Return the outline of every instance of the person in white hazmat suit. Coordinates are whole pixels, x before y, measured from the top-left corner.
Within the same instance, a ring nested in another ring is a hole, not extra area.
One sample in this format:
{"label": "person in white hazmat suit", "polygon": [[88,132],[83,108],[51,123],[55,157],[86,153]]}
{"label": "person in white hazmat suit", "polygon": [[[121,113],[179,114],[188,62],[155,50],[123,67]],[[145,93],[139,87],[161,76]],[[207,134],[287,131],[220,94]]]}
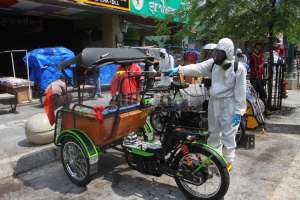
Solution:
{"label": "person in white hazmat suit", "polygon": [[173,56],[167,53],[166,49],[161,49],[160,51],[160,55],[159,70],[161,74],[161,79],[159,85],[167,86],[170,85],[173,80],[173,78],[169,76],[168,77],[165,73],[169,71],[169,70],[174,68],[174,60]]}
{"label": "person in white hazmat suit", "polygon": [[215,148],[217,148],[223,155],[228,162],[228,169],[231,170],[235,155],[235,151],[236,145],[235,138],[241,118],[244,114],[246,110],[246,71],[242,64],[238,64],[236,70],[234,70],[234,45],[231,39],[227,38],[223,38],[218,43],[216,48],[214,57],[201,63],[184,66],[180,66],[169,71],[169,77],[179,73],[188,76],[209,76],[212,80],[212,84],[210,90],[210,97],[208,109],[208,119],[209,133],[208,144]]}

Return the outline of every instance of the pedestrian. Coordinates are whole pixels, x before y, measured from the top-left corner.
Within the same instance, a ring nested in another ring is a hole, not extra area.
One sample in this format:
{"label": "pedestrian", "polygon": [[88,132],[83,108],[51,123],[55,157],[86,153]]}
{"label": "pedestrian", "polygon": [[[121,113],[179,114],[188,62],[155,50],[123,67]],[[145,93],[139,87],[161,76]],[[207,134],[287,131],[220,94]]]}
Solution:
{"label": "pedestrian", "polygon": [[241,120],[241,116],[246,112],[246,71],[243,65],[234,61],[234,45],[231,39],[227,38],[223,38],[218,43],[216,48],[214,57],[201,63],[184,66],[180,66],[169,71],[169,75],[171,76],[175,74],[182,74],[188,76],[209,76],[212,80],[210,91],[210,96],[208,110],[208,119],[209,133],[208,144],[217,149],[221,153],[223,154],[228,163],[228,170],[230,171],[232,167],[232,164],[235,158],[235,152],[236,144],[235,137]]}
{"label": "pedestrian", "polygon": [[255,47],[254,50],[251,55],[250,58],[250,81],[252,85],[256,91],[259,95],[259,97],[264,103],[266,106],[266,92],[264,88],[265,82],[264,80],[265,76],[264,65],[264,58],[262,50],[262,45],[258,43],[254,45],[256,46]]}
{"label": "pedestrian", "polygon": [[213,57],[213,53],[217,45],[218,44],[210,43],[208,44],[207,44],[204,46],[203,47],[201,51],[200,52],[200,61],[202,62],[209,59]]}
{"label": "pedestrian", "polygon": [[87,84],[92,84],[95,88],[94,92],[95,96],[95,97],[102,98],[103,98],[101,89],[100,76],[99,68],[94,68],[92,69],[91,69],[86,72],[87,74],[87,78],[88,80]]}
{"label": "pedestrian", "polygon": [[247,63],[248,60],[246,55],[244,54],[243,53],[241,49],[239,47],[236,51],[236,61],[239,62],[243,63]]}
{"label": "pedestrian", "polygon": [[101,87],[100,77],[100,73],[99,70],[101,69],[95,68],[95,70],[93,70],[93,72],[92,77],[94,82],[95,88],[95,95],[99,98],[103,98]]}
{"label": "pedestrian", "polygon": [[171,69],[174,68],[174,60],[173,56],[167,53],[166,49],[162,49],[161,48],[160,53],[159,70],[161,74],[160,86],[161,85],[166,86],[170,85],[173,80],[173,78],[165,75],[166,72]]}
{"label": "pedestrian", "polygon": [[237,48],[236,53],[235,61],[236,60],[238,62],[242,63],[246,69],[247,72],[249,68],[248,62],[248,58],[247,57],[240,48]]}

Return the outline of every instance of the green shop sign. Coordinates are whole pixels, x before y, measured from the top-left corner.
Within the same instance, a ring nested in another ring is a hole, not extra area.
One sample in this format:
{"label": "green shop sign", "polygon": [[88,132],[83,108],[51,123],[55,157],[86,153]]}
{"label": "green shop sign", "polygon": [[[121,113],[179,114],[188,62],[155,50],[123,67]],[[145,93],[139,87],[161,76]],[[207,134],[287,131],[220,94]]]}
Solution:
{"label": "green shop sign", "polygon": [[167,15],[177,10],[181,5],[181,0],[130,0],[131,2],[130,8],[130,12],[136,14],[141,15],[147,17],[152,17],[162,19],[166,18]]}

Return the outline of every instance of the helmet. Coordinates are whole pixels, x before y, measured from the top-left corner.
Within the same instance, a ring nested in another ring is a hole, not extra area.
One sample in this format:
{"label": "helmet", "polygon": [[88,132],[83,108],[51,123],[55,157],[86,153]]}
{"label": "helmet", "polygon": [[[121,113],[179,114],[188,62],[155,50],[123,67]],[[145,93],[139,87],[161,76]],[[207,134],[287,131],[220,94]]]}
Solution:
{"label": "helmet", "polygon": [[211,43],[207,44],[203,47],[203,50],[212,50],[216,48],[217,46],[217,44]]}
{"label": "helmet", "polygon": [[239,47],[238,49],[237,47],[236,54],[242,54],[242,51]]}
{"label": "helmet", "polygon": [[160,53],[164,54],[168,54],[167,53],[166,49],[162,48],[161,50],[160,48]]}
{"label": "helmet", "polygon": [[233,60],[234,58],[234,45],[231,39],[227,38],[223,38],[221,39],[220,39],[218,43],[216,48],[217,50],[221,50],[225,52],[226,54],[227,59],[229,60]]}

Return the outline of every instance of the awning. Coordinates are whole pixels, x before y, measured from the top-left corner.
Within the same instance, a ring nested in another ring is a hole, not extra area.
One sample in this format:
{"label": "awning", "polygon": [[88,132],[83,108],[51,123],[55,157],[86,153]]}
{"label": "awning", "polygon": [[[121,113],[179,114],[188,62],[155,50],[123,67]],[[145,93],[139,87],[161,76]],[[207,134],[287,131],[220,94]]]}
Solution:
{"label": "awning", "polygon": [[117,14],[129,14],[136,15],[148,18],[159,19],[164,19],[171,13],[175,11],[182,6],[182,0],[112,0],[51,0],[7,0],[5,1],[0,1],[0,12],[9,13],[13,12],[18,14],[35,16],[39,16],[55,18],[78,19],[91,16],[96,16],[102,13]]}
{"label": "awning", "polygon": [[102,13],[117,14],[123,13],[125,11],[115,9],[112,7],[94,6],[86,4],[82,2],[70,0],[41,0],[37,1],[31,0],[10,0],[6,1],[0,1],[0,13],[14,13],[22,15],[37,16],[51,18],[76,19],[80,19],[88,17],[98,16]]}

